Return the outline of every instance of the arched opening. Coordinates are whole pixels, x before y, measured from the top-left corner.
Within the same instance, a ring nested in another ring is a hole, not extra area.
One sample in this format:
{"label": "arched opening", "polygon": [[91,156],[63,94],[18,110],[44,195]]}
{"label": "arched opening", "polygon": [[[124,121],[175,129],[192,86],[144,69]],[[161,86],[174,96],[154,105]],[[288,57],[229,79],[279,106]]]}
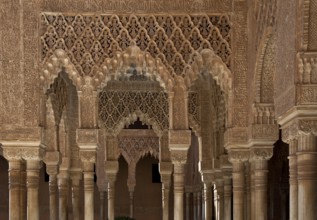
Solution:
{"label": "arched opening", "polygon": [[158,166],[159,160],[151,155],[147,154],[138,161],[136,168],[136,176],[135,199],[134,205],[135,213],[134,218],[140,220],[146,220],[150,219],[157,220],[162,220],[162,207],[161,203],[162,199],[162,185],[160,181],[159,174]]}

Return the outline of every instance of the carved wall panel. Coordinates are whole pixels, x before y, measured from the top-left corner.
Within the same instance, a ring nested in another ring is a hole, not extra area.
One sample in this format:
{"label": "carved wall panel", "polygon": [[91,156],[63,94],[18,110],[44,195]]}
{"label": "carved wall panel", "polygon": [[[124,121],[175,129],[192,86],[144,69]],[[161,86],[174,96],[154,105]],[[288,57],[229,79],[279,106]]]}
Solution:
{"label": "carved wall panel", "polygon": [[169,127],[169,118],[168,95],[162,91],[123,91],[107,90],[103,90],[99,95],[99,117],[102,122],[102,125],[106,128],[107,132],[116,134],[123,128],[125,124],[130,124],[129,117],[134,121],[139,117],[144,122],[152,125],[154,130],[159,131],[167,130]]}
{"label": "carved wall panel", "polygon": [[139,160],[140,159],[148,154],[150,154],[156,158],[159,158],[159,138],[157,137],[136,137],[132,136],[130,137],[126,136],[122,136],[120,137],[119,138],[119,150],[122,155],[123,155],[127,162],[129,164],[133,162],[136,164]]}
{"label": "carved wall panel", "polygon": [[43,62],[50,57],[56,49],[63,49],[74,64],[80,75],[93,75],[107,57],[113,57],[117,51],[124,51],[134,41],[141,50],[149,52],[154,58],[160,58],[171,73],[178,75],[184,75],[184,69],[185,65],[191,62],[191,54],[200,49],[209,48],[214,50],[219,57],[230,67],[230,60],[231,48],[230,44],[231,28],[228,16],[210,15],[129,15],[93,15],[46,13],[41,14],[41,61]]}

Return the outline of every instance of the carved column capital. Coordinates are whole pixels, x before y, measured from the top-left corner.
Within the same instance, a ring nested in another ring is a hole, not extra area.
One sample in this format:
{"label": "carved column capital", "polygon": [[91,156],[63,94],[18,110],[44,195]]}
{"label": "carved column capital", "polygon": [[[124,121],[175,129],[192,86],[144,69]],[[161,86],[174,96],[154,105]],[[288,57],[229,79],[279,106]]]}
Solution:
{"label": "carved column capital", "polygon": [[94,150],[80,150],[79,154],[80,158],[83,163],[95,163],[96,159],[96,151]]}
{"label": "carved column capital", "polygon": [[8,147],[3,147],[3,155],[8,161],[15,160],[21,160],[22,158],[22,150],[18,147],[14,147],[6,148]]}
{"label": "carved column capital", "polygon": [[43,161],[46,165],[46,171],[50,176],[57,175],[58,173],[58,167],[61,161],[60,160],[60,153],[56,151],[52,152],[46,152],[44,157],[43,160]]}
{"label": "carved column capital", "polygon": [[244,162],[249,160],[250,154],[248,149],[231,149],[228,154],[228,159],[231,163]]}
{"label": "carved column capital", "polygon": [[269,160],[273,155],[273,145],[272,147],[260,148],[251,148],[250,151],[250,160],[254,161],[263,160]]}
{"label": "carved column capital", "polygon": [[187,158],[187,150],[173,150],[169,153],[171,153],[171,159],[173,164],[182,165],[186,164]]}

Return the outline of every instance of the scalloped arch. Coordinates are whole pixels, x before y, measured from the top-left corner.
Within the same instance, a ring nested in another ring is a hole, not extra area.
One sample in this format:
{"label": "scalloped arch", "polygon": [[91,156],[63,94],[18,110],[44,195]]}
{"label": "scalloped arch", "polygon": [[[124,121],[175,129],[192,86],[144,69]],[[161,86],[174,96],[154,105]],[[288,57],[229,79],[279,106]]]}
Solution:
{"label": "scalloped arch", "polygon": [[219,56],[215,54],[213,50],[207,49],[203,49],[200,53],[196,53],[194,60],[191,66],[187,67],[185,77],[185,81],[187,88],[193,85],[194,81],[198,78],[199,74],[206,73],[210,74],[212,77],[220,87],[222,91],[226,94],[230,94],[232,87],[232,76],[231,72],[226,65]]}
{"label": "scalloped arch", "polygon": [[75,67],[72,63],[70,59],[67,55],[65,51],[61,49],[57,49],[53,54],[44,64],[41,72],[40,77],[41,81],[43,82],[45,91],[46,91],[58,76],[59,73],[64,69],[69,78],[76,87],[78,89],[80,88],[82,83],[82,79]]}
{"label": "scalloped arch", "polygon": [[[115,128],[116,129],[108,130],[105,127],[105,130],[106,132],[112,135],[118,135],[124,127],[124,126],[129,125],[137,120],[137,118],[140,118],[140,120],[148,125],[151,125],[154,131],[157,135],[159,137],[160,137],[163,131],[160,128],[158,124],[155,120],[155,119],[150,118],[148,115],[140,111],[136,111],[131,113],[126,117],[122,117],[120,120],[120,121]],[[101,125],[104,123],[100,123]]]}
{"label": "scalloped arch", "polygon": [[138,71],[143,72],[151,79],[159,82],[160,85],[167,91],[171,91],[174,85],[174,79],[165,66],[159,58],[153,58],[150,53],[142,51],[139,47],[136,46],[134,42],[126,50],[122,52],[118,52],[113,58],[107,58],[103,64],[102,64],[101,68],[94,78],[94,83],[96,90],[106,86],[107,82],[111,79],[112,75],[116,80],[119,76],[123,76],[133,65]]}

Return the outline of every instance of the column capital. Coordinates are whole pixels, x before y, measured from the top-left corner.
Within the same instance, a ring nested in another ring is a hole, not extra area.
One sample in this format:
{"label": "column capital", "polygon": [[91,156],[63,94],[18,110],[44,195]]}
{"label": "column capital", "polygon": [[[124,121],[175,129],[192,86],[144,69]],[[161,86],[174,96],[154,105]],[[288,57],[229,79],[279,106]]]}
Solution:
{"label": "column capital", "polygon": [[47,151],[44,156],[43,158],[43,162],[47,165],[45,166],[58,166],[60,164],[61,160],[60,161],[61,157],[60,152],[56,151]]}
{"label": "column capital", "polygon": [[245,148],[247,149],[231,149],[228,153],[228,160],[232,163],[236,163],[248,161],[250,156],[249,149]]}
{"label": "column capital", "polygon": [[176,165],[182,165],[186,164],[187,158],[187,152],[189,151],[185,150],[171,150],[170,155],[171,153],[171,159],[173,164]]}
{"label": "column capital", "polygon": [[96,151],[94,150],[80,150],[79,154],[81,161],[85,163],[86,162],[91,163],[95,163],[96,159]]}
{"label": "column capital", "polygon": [[250,160],[252,161],[265,160],[269,160],[273,155],[273,146],[268,146],[270,147],[263,147],[257,148],[255,147],[250,149]]}

